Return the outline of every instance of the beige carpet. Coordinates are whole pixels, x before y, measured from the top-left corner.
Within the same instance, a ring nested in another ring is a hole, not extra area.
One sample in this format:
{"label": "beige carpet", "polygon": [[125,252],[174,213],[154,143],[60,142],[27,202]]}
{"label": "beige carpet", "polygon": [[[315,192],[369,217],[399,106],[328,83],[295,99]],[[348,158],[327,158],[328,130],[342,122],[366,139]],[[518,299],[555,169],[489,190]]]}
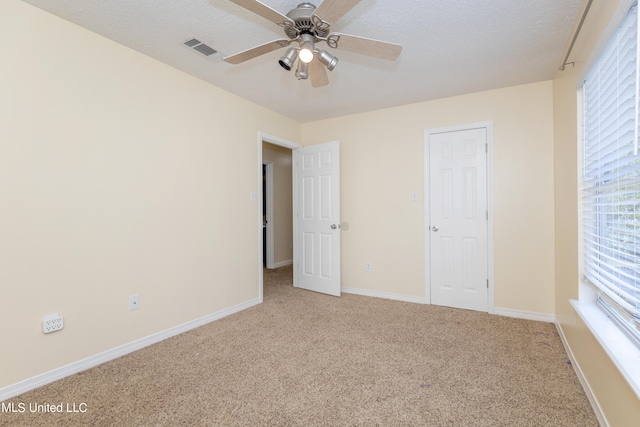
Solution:
{"label": "beige carpet", "polygon": [[[598,426],[595,416],[570,364],[553,324],[515,319],[474,312],[345,294],[338,298],[292,288],[290,266],[265,273],[265,303],[9,400],[27,406],[25,413],[0,413],[0,424],[15,426],[173,426],[581,426]],[[84,413],[29,413],[29,405],[39,403],[87,404]]]}

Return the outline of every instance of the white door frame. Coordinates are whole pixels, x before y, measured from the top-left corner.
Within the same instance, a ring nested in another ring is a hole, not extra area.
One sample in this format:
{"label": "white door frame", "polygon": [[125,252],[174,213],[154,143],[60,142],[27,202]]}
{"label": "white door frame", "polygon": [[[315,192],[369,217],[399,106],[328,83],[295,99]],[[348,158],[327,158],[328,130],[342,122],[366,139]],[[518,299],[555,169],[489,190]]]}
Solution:
{"label": "white door frame", "polygon": [[435,134],[468,130],[482,128],[486,129],[487,135],[487,200],[488,220],[487,253],[488,257],[487,262],[489,284],[488,289],[488,298],[487,305],[489,314],[495,314],[494,291],[494,225],[493,220],[494,216],[493,205],[493,121],[485,121],[483,122],[478,122],[444,127],[425,129],[424,134],[424,220],[425,246],[425,304],[431,304],[430,261],[430,241],[431,237],[429,220],[430,204],[429,183],[430,171],[429,146],[430,136]]}
{"label": "white door frame", "polygon": [[[262,188],[262,173],[263,157],[262,146],[263,142],[287,148],[292,150],[292,158],[294,150],[303,146],[297,143],[259,131],[258,134],[258,184],[257,188]],[[258,272],[259,302],[263,303],[263,244],[263,227],[262,208],[263,204],[262,195],[262,191],[259,190],[257,215],[259,240],[258,251]],[[296,183],[294,178],[292,184],[293,185],[292,192],[293,207],[295,210],[296,202]],[[293,234],[294,243],[296,238],[297,220],[295,214],[293,217]],[[295,250],[293,256],[295,263]],[[292,168],[293,175],[295,168]]]}
{"label": "white door frame", "polygon": [[[274,192],[273,171],[273,161],[263,161],[263,166],[265,166],[265,176],[266,184],[265,182],[266,193],[268,196],[266,200],[266,213],[265,217],[266,227],[265,226],[266,234],[266,246],[267,250],[266,263],[266,268],[274,268],[274,252],[275,248],[274,241],[274,231],[273,216],[274,212],[273,199]],[[263,248],[265,247],[263,241]]]}

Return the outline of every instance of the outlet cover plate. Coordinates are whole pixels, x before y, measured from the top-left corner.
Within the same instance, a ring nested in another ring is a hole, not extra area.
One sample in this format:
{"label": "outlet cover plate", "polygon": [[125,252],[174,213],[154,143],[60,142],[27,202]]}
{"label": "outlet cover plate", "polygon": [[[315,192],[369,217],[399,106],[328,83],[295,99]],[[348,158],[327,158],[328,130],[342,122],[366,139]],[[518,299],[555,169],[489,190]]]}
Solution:
{"label": "outlet cover plate", "polygon": [[60,313],[53,313],[44,317],[43,324],[43,333],[47,334],[53,332],[63,329],[64,325],[63,317],[58,314]]}

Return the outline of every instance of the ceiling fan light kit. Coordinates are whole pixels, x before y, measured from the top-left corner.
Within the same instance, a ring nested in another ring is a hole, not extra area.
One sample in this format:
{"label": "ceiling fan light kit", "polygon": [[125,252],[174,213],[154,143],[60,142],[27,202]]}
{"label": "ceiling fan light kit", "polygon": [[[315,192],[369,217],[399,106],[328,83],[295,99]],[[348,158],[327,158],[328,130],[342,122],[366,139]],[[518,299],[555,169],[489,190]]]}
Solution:
{"label": "ceiling fan light kit", "polygon": [[318,49],[315,45],[324,42],[331,48],[344,50],[388,60],[396,60],[402,49],[401,45],[350,35],[330,32],[330,26],[362,0],[324,0],[318,7],[308,2],[302,3],[284,15],[257,0],[228,0],[283,27],[287,39],[275,40],[224,58],[225,63],[237,64],[297,42],[299,47],[289,47],[278,61],[281,67],[288,71],[292,69],[297,59],[299,59],[295,74],[298,79],[310,79],[313,87],[319,87],[328,84],[328,80],[326,70],[332,71],[338,63],[338,58],[326,51]]}
{"label": "ceiling fan light kit", "polygon": [[295,74],[298,79],[307,79],[309,76],[309,63],[301,61],[300,61],[298,65],[298,67]]}
{"label": "ceiling fan light kit", "polygon": [[292,68],[298,54],[298,49],[294,47],[289,47],[284,55],[280,58],[279,63],[285,70],[290,71]]}
{"label": "ceiling fan light kit", "polygon": [[338,62],[338,58],[334,56],[323,50],[318,50],[316,53],[318,59],[322,64],[326,66],[329,71],[333,70],[337,64]]}
{"label": "ceiling fan light kit", "polygon": [[299,58],[302,62],[309,63],[313,60],[314,56],[314,36],[308,33],[304,33],[300,35],[300,41],[299,43],[300,47],[299,54]]}

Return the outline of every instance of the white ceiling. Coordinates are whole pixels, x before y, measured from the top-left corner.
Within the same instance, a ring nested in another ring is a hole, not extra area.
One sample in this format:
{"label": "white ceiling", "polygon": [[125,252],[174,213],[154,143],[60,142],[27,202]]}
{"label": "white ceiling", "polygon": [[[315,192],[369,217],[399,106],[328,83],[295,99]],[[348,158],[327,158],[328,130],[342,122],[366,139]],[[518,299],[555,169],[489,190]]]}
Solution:
{"label": "white ceiling", "polygon": [[[301,122],[305,122],[468,93],[551,79],[561,64],[582,0],[363,0],[332,26],[331,30],[400,44],[404,47],[399,59],[391,62],[339,50],[327,49],[339,58],[339,64],[329,74],[330,85],[313,89],[309,80],[296,80],[294,71],[286,72],[277,64],[284,48],[238,65],[212,60],[184,47],[181,43],[192,37],[198,38],[226,56],[272,40],[285,37],[283,30],[277,25],[226,0],[25,0],[29,3],[242,97]],[[284,15],[302,0],[261,0]]]}

